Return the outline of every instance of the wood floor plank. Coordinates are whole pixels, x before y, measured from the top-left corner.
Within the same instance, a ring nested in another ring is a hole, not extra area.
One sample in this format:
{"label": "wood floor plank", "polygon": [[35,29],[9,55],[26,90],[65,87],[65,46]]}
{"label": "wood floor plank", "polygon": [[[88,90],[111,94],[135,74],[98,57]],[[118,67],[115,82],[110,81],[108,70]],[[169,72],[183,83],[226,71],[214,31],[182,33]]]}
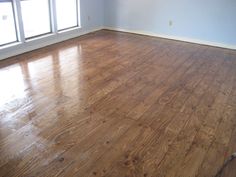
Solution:
{"label": "wood floor plank", "polygon": [[[219,69],[215,66],[211,67],[213,68],[209,68],[211,74],[208,73],[205,77],[193,92],[189,99],[185,103],[180,110],[183,113],[190,116],[186,124],[183,129],[175,140],[170,144],[169,149],[166,155],[162,161],[159,167],[156,171],[157,175],[162,176],[175,176],[175,172],[174,171],[179,169],[181,159],[184,155],[185,151],[189,150],[188,149],[188,143],[191,143],[192,139],[191,133],[193,133],[192,135],[194,136],[198,128],[199,121],[198,118],[198,114],[195,113],[196,111],[201,110],[202,106],[203,105],[199,105],[201,102],[205,104],[204,97],[208,95],[205,93],[213,79],[215,76],[215,74]],[[194,127],[189,127],[187,126],[192,126]],[[181,136],[185,136],[181,138],[180,139]],[[217,64],[220,65],[220,63]],[[188,133],[186,132],[189,131]]]}
{"label": "wood floor plank", "polygon": [[[167,119],[168,118],[168,115],[164,116],[163,115],[159,117],[163,117]],[[116,167],[117,171],[125,171],[123,170],[122,170],[118,168],[118,170]],[[155,139],[156,136],[155,135],[151,135],[153,136],[152,139],[154,137],[155,140],[156,138]],[[124,136],[128,136],[127,132]],[[146,149],[143,147],[144,153]],[[157,132],[156,134],[158,138],[158,136],[159,136]],[[102,169],[102,167],[99,167],[99,169]],[[148,142],[147,146],[150,145]],[[102,172],[97,172],[99,174]],[[170,119],[171,117],[172,116],[169,117]],[[114,161],[116,161],[115,158]],[[96,170],[95,170],[93,171],[98,171]],[[136,172],[135,172],[133,173],[138,173]],[[199,79],[201,78],[200,76]],[[112,173],[114,176],[113,172]],[[163,112],[165,112],[164,110]],[[173,113],[175,113],[174,111]],[[166,138],[165,136],[164,138]],[[121,151],[120,153],[122,153]],[[140,160],[142,160],[141,158]],[[101,164],[103,164],[102,162]],[[118,152],[117,153],[118,155]],[[137,155],[136,156],[137,158]]]}
{"label": "wood floor plank", "polygon": [[[204,160],[201,166],[201,170],[200,170],[198,175],[196,176],[206,176],[210,175],[212,176],[216,174],[219,169],[219,167],[223,165],[224,160],[225,160],[236,150],[232,150],[233,146],[229,146],[228,144],[230,140],[230,136],[229,135],[234,131],[235,127],[235,121],[233,118],[235,114],[235,110],[230,104],[231,97],[234,97],[236,80],[235,70],[233,68],[231,63],[231,69],[230,74],[228,74],[227,80],[229,84],[228,85],[227,87],[226,83],[220,90],[218,101],[222,101],[220,102],[217,109],[215,112],[215,117],[212,117],[212,119],[207,119],[208,123],[206,123],[211,129],[212,135],[214,137],[213,141],[209,142],[210,144],[209,148],[206,148],[207,153],[204,158]],[[231,165],[231,169],[226,170],[226,172],[229,173],[229,177],[231,172],[232,173],[233,173],[233,169]],[[227,153],[227,148],[228,146],[231,150]],[[213,166],[208,164],[213,164],[212,163],[219,164]],[[231,138],[234,138],[234,135],[232,135]],[[221,113],[222,114],[218,114],[216,113]],[[213,120],[213,118],[215,119],[217,120]],[[213,128],[214,132],[212,132]],[[217,124],[217,126],[214,125]]]}
{"label": "wood floor plank", "polygon": [[[205,177],[212,176],[219,170],[227,156],[235,151],[236,101],[236,52],[231,50],[217,48],[182,42],[125,33],[103,30],[66,41],[4,60],[0,62],[0,176],[7,177],[54,177],[70,176],[87,177],[101,176],[112,177]],[[224,171],[223,177],[235,177],[234,161]]]}
{"label": "wood floor plank", "polygon": [[[226,84],[227,86],[228,91],[224,90],[226,92],[230,92],[232,88],[232,84],[227,83],[227,81],[231,83],[232,83],[232,79],[234,76],[230,69],[230,64],[229,62],[228,71],[221,70],[210,86],[210,89],[208,89],[208,97],[212,94],[214,100],[214,104],[208,105],[209,110],[201,126],[200,126],[198,131],[189,150],[185,156],[185,159],[182,166],[177,174],[177,176],[184,176],[188,175],[192,176],[196,176],[198,172],[199,167],[201,164],[209,146],[213,140],[213,137],[217,128],[218,123],[220,118],[221,115],[222,117],[223,109],[220,107],[225,104],[225,100],[228,99],[226,95],[223,96],[227,99],[222,99],[222,94],[217,90],[220,90],[225,87]],[[225,80],[223,79],[228,78]],[[213,175],[215,174],[210,174]]]}
{"label": "wood floor plank", "polygon": [[[140,146],[136,147],[138,148],[132,147],[133,150],[130,149],[131,152],[127,152],[127,153],[130,157],[130,162],[132,165],[133,169],[128,168],[131,166],[127,166],[122,167],[122,165],[116,166],[114,167],[115,171],[111,171],[108,176],[110,175],[115,176],[114,173],[118,176],[123,172],[124,174],[121,175],[135,175],[140,174],[140,176],[146,174],[145,170],[149,171],[151,174],[151,171],[155,169],[155,166],[158,160],[158,155],[157,157],[153,154],[159,155],[160,156],[164,152],[166,148],[160,146],[166,144],[163,142],[167,142],[167,147],[170,140],[173,135],[174,132],[168,131],[164,133],[156,132],[155,135],[151,135],[151,140],[149,136],[149,141],[148,143],[144,143],[145,145],[140,150]],[[159,117],[161,118],[164,117],[163,122],[164,120],[163,125],[160,126],[160,129],[165,129],[165,121],[166,121],[172,117],[176,112],[171,110],[168,106],[164,109]],[[138,157],[139,161],[137,164],[132,164],[132,159],[133,159]],[[122,156],[120,160],[114,160],[116,163],[116,161],[120,162],[124,161]],[[155,148],[155,144],[157,145],[160,151],[160,153],[158,153],[157,149]],[[160,121],[157,121],[156,125],[161,124],[161,119],[158,120]],[[141,170],[138,165],[143,162],[142,166]],[[144,152],[148,152],[147,156]],[[157,127],[153,127],[154,130]],[[124,136],[128,136],[127,134]],[[153,157],[153,161],[151,160]],[[147,162],[147,166],[145,165]],[[199,79],[201,78],[200,76]],[[174,124],[176,123],[175,121]],[[160,136],[163,135],[165,136]],[[160,157],[159,160],[161,159]]]}

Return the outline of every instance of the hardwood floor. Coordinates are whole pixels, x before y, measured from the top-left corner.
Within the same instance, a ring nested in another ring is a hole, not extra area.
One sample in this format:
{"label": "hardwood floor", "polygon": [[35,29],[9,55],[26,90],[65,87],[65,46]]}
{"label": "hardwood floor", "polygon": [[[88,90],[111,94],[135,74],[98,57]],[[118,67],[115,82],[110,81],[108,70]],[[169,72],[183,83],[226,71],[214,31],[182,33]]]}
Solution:
{"label": "hardwood floor", "polygon": [[[223,164],[224,160],[232,153],[236,151],[236,51],[137,35],[107,31],[103,30],[15,57],[0,62],[0,177],[50,177],[59,176],[92,177],[96,176],[113,177],[212,177]],[[223,177],[236,177],[235,160],[225,169]]]}

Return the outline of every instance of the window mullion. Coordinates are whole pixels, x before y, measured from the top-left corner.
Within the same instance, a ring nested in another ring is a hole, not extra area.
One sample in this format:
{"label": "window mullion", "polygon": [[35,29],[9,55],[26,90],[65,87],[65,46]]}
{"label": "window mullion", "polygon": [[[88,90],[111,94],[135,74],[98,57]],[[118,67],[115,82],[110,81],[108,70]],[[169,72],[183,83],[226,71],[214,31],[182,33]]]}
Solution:
{"label": "window mullion", "polygon": [[80,0],[77,0],[77,21],[78,27],[81,27],[80,14]]}
{"label": "window mullion", "polygon": [[23,23],[21,8],[20,4],[20,0],[13,0],[13,5],[15,18],[16,24],[18,40],[23,43],[25,42],[25,37]]}
{"label": "window mullion", "polygon": [[57,33],[58,32],[57,25],[57,19],[56,10],[56,6],[55,2],[56,4],[55,0],[49,0],[50,6],[49,5],[50,11],[50,16],[51,28],[53,33]]}

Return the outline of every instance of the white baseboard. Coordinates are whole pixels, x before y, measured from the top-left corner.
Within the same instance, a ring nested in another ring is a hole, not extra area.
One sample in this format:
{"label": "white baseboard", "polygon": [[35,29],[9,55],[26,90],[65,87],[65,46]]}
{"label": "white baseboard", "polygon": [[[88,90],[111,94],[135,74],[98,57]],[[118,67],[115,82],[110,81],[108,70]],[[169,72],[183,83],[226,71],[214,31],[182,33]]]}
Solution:
{"label": "white baseboard", "polygon": [[96,27],[98,28],[89,29],[85,29],[87,30],[80,28],[81,29],[76,29],[62,33],[54,35],[50,35],[47,37],[43,37],[39,39],[36,39],[32,41],[21,44],[17,44],[3,48],[0,49],[0,60],[4,59],[24,53],[37,49],[57,43],[73,38],[93,32],[98,31],[104,29],[123,32],[138,34],[156,37],[181,41],[192,43],[217,47],[229,49],[236,50],[236,45],[229,45],[225,44],[206,41],[200,40],[181,37],[173,36],[158,34],[150,32],[133,30],[128,30],[119,28],[107,27]]}
{"label": "white baseboard", "polygon": [[88,29],[78,28],[71,30],[66,31],[62,33],[55,34],[51,34],[29,41],[25,43],[17,43],[0,49],[0,60],[1,60],[14,56],[28,52],[34,50],[47,46],[57,43],[83,35],[93,32],[103,29],[103,27],[96,27],[98,28]]}
{"label": "white baseboard", "polygon": [[115,31],[130,33],[138,34],[143,35],[157,37],[161,38],[174,40],[187,42],[192,43],[204,45],[223,48],[234,50],[236,50],[236,45],[231,45],[219,43],[207,41],[195,39],[188,38],[182,37],[174,36],[159,34],[154,33],[145,31],[131,30],[124,29],[111,27],[104,27],[104,29]]}

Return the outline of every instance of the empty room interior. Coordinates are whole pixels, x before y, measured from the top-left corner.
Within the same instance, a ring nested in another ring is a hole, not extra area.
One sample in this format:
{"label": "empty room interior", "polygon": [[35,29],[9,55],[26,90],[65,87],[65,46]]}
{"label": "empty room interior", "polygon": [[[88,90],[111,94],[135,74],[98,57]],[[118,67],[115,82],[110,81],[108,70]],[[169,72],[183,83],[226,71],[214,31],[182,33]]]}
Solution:
{"label": "empty room interior", "polygon": [[87,0],[0,0],[0,177],[236,177],[236,0]]}

